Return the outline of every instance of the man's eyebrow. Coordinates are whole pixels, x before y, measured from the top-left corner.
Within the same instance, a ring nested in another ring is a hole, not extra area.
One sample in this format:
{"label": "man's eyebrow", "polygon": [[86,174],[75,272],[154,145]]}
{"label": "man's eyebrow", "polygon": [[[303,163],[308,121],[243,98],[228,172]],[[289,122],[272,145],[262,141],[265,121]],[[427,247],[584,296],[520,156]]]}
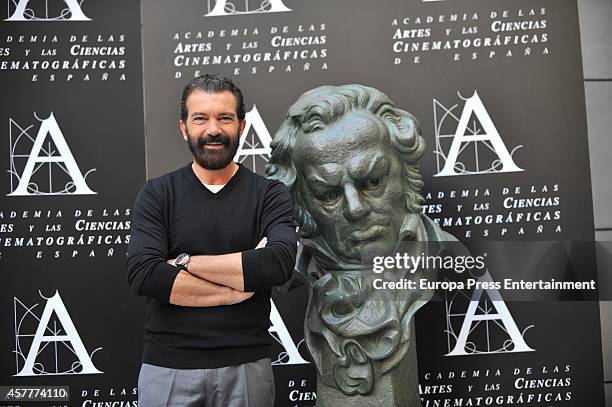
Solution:
{"label": "man's eyebrow", "polygon": [[[228,111],[226,112],[221,112],[217,113],[217,115],[222,116],[227,116],[236,117],[236,116],[235,112]],[[199,112],[195,111],[197,112],[193,112],[189,115],[192,117],[197,116],[207,116],[208,114],[203,112]]]}

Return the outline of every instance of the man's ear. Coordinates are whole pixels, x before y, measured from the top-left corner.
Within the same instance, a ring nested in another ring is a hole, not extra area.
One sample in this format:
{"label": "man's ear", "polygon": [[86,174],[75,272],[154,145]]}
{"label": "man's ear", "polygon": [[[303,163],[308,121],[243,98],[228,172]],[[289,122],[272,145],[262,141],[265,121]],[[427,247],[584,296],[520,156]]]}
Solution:
{"label": "man's ear", "polygon": [[239,132],[239,136],[240,134],[241,138],[243,134],[242,134],[245,128],[246,124],[246,120],[244,118],[241,122],[240,120]]}
{"label": "man's ear", "polygon": [[179,124],[179,129],[180,129],[184,140],[186,141],[188,140],[187,135],[187,127],[184,121],[180,119]]}

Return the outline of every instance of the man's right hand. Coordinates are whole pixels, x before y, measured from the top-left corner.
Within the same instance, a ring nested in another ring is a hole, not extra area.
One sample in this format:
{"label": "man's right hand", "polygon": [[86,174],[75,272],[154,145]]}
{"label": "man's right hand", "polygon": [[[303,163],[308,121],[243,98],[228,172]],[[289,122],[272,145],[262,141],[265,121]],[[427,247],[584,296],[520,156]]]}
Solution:
{"label": "man's right hand", "polygon": [[180,271],[175,279],[170,296],[169,302],[174,305],[180,306],[197,307],[206,307],[228,305],[236,304],[244,301],[253,296],[254,292],[243,292],[224,286],[213,283],[199,278],[185,271]]}

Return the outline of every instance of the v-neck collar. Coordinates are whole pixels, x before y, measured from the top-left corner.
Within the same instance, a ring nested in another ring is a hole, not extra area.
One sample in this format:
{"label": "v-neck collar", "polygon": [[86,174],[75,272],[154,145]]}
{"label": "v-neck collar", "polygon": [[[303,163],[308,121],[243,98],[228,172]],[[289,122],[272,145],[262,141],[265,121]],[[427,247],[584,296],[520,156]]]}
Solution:
{"label": "v-neck collar", "polygon": [[190,162],[185,168],[189,175],[189,176],[193,183],[195,183],[199,190],[210,198],[214,199],[218,199],[229,193],[238,182],[243,175],[246,170],[241,163],[235,163],[238,165],[238,169],[232,177],[228,181],[221,190],[215,193],[206,188],[196,175],[192,167]]}

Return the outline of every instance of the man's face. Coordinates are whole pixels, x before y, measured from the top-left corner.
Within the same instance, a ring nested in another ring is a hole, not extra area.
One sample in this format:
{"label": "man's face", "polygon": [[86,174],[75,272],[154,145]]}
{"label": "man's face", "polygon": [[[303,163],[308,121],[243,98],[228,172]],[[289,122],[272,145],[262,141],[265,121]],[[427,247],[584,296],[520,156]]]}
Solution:
{"label": "man's face", "polygon": [[238,149],[240,137],[246,121],[239,121],[236,112],[236,98],[231,92],[227,91],[216,93],[210,93],[200,90],[194,90],[186,100],[187,116],[186,121],[181,120],[179,124],[183,137],[188,143],[196,162],[203,168],[211,170],[219,170],[230,164]]}
{"label": "man's face", "polygon": [[348,262],[357,263],[364,257],[387,254],[395,248],[401,225],[407,212],[401,163],[391,145],[387,127],[377,116],[365,111],[350,112],[324,129],[310,134],[299,134],[295,147],[296,166],[306,183],[302,193],[307,208],[313,217],[322,236],[336,255]]}

